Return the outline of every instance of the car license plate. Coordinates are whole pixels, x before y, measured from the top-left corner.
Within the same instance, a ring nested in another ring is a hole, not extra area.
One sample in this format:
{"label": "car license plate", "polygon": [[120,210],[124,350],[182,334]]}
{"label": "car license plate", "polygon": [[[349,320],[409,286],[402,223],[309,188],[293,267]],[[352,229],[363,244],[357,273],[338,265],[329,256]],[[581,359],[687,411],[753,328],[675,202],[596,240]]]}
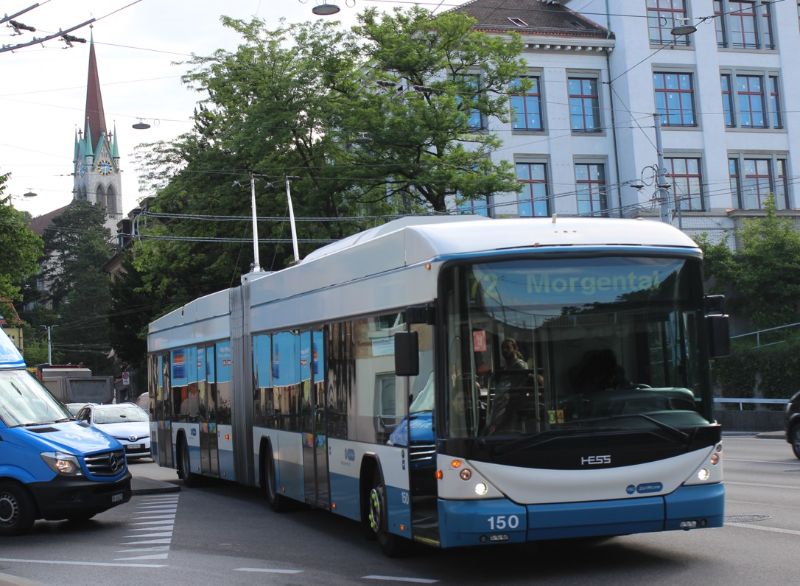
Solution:
{"label": "car license plate", "polygon": [[143,449],[145,448],[145,444],[138,444],[138,449],[142,450]]}
{"label": "car license plate", "polygon": [[113,504],[114,503],[122,502],[124,497],[123,493],[115,493],[117,494],[113,494],[111,498]]}

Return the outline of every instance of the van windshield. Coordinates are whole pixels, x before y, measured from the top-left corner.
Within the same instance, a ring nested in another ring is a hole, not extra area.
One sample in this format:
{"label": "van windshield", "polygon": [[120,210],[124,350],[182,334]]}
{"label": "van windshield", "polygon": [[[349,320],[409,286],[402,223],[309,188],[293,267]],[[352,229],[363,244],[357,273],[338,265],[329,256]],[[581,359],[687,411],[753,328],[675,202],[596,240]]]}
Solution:
{"label": "van windshield", "polygon": [[0,371],[0,418],[6,426],[11,427],[46,424],[70,419],[69,412],[43,387],[28,373],[22,370],[12,370],[10,371]]}

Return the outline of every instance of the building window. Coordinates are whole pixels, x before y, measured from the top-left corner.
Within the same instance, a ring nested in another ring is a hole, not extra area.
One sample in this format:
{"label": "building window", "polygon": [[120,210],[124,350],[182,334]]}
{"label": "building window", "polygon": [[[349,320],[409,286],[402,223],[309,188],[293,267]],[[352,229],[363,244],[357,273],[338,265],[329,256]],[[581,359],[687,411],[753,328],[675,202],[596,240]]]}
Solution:
{"label": "building window", "polygon": [[764,95],[763,91],[762,78],[758,76],[741,75],[736,77],[736,88],[739,113],[739,125],[744,128],[762,128],[766,127],[766,119],[764,115]]}
{"label": "building window", "polygon": [[[513,114],[512,127],[515,130],[543,130],[543,124],[541,112],[541,104],[540,81],[539,77],[534,76],[514,80],[511,84],[510,88],[511,94],[510,100]],[[527,90],[522,89],[522,85],[523,79],[527,81],[530,86]]]}
{"label": "building window", "polygon": [[771,18],[771,3],[760,0],[714,0],[715,23],[718,46],[723,47],[751,49],[773,49]]}
{"label": "building window", "polygon": [[694,211],[700,211],[704,210],[703,201],[701,167],[699,158],[670,157],[665,159],[667,174],[671,179],[672,187],[675,201],[681,210]]}
{"label": "building window", "polygon": [[778,76],[769,76],[769,87],[768,85],[769,93],[769,108],[771,124],[772,128],[781,128],[782,126],[780,107],[780,103],[778,85]]}
{"label": "building window", "polygon": [[728,73],[721,75],[721,83],[724,120],[726,127],[732,127],[735,125],[734,116],[733,96],[731,90],[731,77]]}
{"label": "building window", "polygon": [[457,204],[457,210],[459,214],[470,214],[479,215],[487,217],[489,216],[488,202],[486,197],[482,196],[475,199],[468,200],[464,200]]}
{"label": "building window", "polygon": [[655,72],[654,77],[656,108],[661,118],[661,125],[666,126],[696,126],[694,107],[692,75],[688,73],[675,73]]}
{"label": "building window", "polygon": [[575,132],[596,132],[600,130],[599,100],[597,88],[597,80],[593,78],[569,78],[568,83],[571,129]]}
{"label": "building window", "polygon": [[575,165],[576,186],[578,209],[578,214],[586,216],[608,216],[606,183],[604,169],[604,165],[596,163],[580,163]]}
{"label": "building window", "polygon": [[787,179],[786,159],[778,156],[754,158],[743,156],[729,159],[729,170],[731,189],[737,196],[740,209],[750,210],[755,209],[763,209],[767,198],[774,194],[776,209],[789,209],[789,193]]}
{"label": "building window", "polygon": [[550,215],[550,209],[547,184],[547,172],[545,163],[529,163],[516,163],[516,173],[518,181],[522,184],[522,191],[519,197],[518,215],[522,217],[538,216],[545,217]]}
{"label": "building window", "polygon": [[477,74],[462,74],[454,76],[454,80],[462,85],[462,90],[463,96],[457,97],[460,106],[463,101],[466,105],[462,107],[465,111],[468,106],[471,106],[467,114],[467,127],[471,130],[475,130],[483,128],[482,116],[480,110],[476,107],[480,97],[480,76]]}
{"label": "building window", "polygon": [[782,128],[781,103],[779,92],[779,80],[777,75],[771,75],[732,73],[726,73],[721,75],[723,110],[726,126],[730,127],[751,128]]}
{"label": "building window", "polygon": [[689,45],[689,36],[672,36],[671,29],[684,24],[687,16],[684,0],[647,0],[647,12],[650,43],[656,45]]}

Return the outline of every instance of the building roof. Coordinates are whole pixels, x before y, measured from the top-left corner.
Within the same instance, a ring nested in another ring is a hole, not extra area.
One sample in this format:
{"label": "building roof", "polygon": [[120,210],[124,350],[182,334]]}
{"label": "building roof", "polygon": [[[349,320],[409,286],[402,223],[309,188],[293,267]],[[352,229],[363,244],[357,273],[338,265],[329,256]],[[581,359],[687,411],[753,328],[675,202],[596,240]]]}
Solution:
{"label": "building roof", "polygon": [[64,213],[69,206],[64,206],[62,207],[44,214],[33,218],[30,224],[31,229],[39,236],[43,236],[46,229],[51,225],[53,221]]}
{"label": "building roof", "polygon": [[458,7],[454,11],[468,14],[477,20],[476,29],[487,32],[517,32],[524,35],[538,35],[576,37],[612,38],[613,34],[602,26],[567,8],[555,0],[475,0]]}

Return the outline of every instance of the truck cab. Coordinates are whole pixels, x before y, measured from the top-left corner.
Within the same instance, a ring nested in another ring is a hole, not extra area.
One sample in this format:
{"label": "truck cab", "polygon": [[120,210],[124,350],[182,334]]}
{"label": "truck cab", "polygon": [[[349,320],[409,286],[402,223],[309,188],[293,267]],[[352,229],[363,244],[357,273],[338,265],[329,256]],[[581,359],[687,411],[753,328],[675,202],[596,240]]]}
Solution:
{"label": "truck cab", "polygon": [[115,439],[83,423],[74,421],[65,407],[27,371],[22,356],[4,332],[0,331],[0,535],[14,535],[28,532],[36,519],[59,520],[85,520],[105,510],[128,501],[131,497],[130,480],[124,449]]}

